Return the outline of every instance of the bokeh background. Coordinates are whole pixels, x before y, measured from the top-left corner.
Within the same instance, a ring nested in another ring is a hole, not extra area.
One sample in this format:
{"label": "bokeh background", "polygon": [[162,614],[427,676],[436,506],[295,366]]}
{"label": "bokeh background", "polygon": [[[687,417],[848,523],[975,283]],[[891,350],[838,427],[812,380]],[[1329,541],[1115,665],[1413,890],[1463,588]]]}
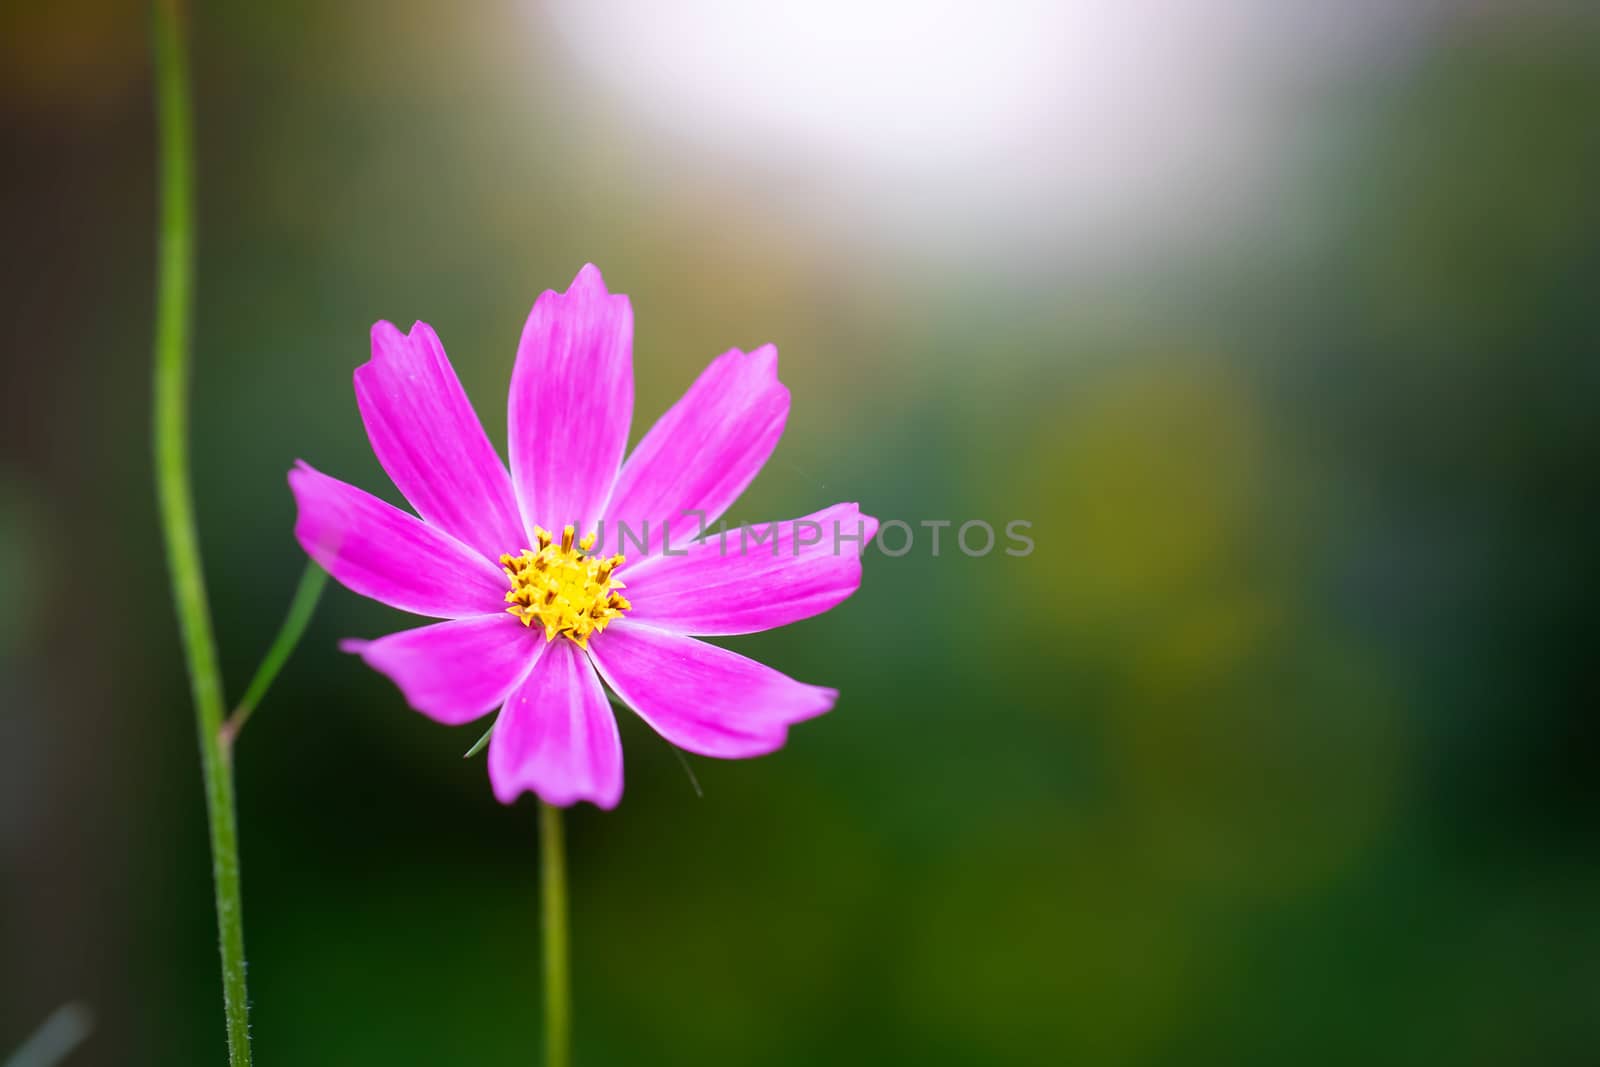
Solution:
{"label": "bokeh background", "polygon": [[[273,635],[302,564],[284,474],[296,457],[397,499],[369,452],[349,385],[374,319],[434,324],[497,441],[515,342],[531,300],[591,259],[635,302],[638,436],[717,352],[776,341],[795,405],[784,442],[733,518],[793,517],[844,498],[883,518],[1032,523],[1033,555],[968,558],[922,533],[905,557],[869,553],[862,591],[832,614],[733,646],[845,695],[776,756],[743,764],[691,759],[702,799],[667,746],[629,718],[623,806],[570,817],[579,1060],[585,1064],[1583,1064],[1600,1057],[1600,742],[1594,725],[1600,372],[1600,28],[1589,5],[1528,2],[743,5],[366,3],[193,4],[201,220],[193,432],[204,555],[232,697]],[[70,1064],[222,1063],[222,1024],[198,760],[154,516],[148,437],[154,190],[146,11],[137,4],[8,4],[0,32],[5,332],[0,467],[0,1050],[67,1001],[89,1006],[97,1026]],[[535,808],[495,804],[469,728],[434,726],[334,643],[407,621],[331,586],[308,637],[240,742],[238,770],[255,1043],[262,1064],[536,1063],[540,1045]]]}

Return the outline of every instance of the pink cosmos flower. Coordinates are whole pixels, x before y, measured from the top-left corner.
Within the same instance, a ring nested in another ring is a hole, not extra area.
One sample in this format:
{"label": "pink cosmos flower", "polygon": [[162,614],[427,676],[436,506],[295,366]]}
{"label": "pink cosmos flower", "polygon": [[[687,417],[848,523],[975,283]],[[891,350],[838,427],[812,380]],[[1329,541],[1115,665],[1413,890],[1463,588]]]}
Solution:
{"label": "pink cosmos flower", "polygon": [[[597,268],[588,264],[565,293],[543,292],[523,329],[509,394],[510,473],[484,431],[433,329],[419,321],[407,335],[385,321],[372,330],[373,356],[353,374],[358,403],[375,455],[420,518],[299,462],[287,477],[299,507],[295,535],[306,552],[348,589],[404,611],[447,620],[344,647],[393,680],[412,707],[442,724],[463,724],[500,708],[489,746],[488,771],[496,797],[508,804],[526,790],[557,806],[587,800],[609,810],[619,802],[623,784],[621,743],[602,680],[665,739],[687,751],[718,758],[753,757],[781,748],[791,724],[830,710],[838,691],[804,683],[696,637],[760,632],[823,612],[849,596],[861,583],[860,549],[876,534],[877,522],[846,502],[802,519],[720,536],[711,528],[762,468],[782,433],[791,398],[777,376],[775,347],[718,356],[623,462],[633,409],[632,312],[627,296],[609,293]],[[603,555],[600,543],[634,551]]]}

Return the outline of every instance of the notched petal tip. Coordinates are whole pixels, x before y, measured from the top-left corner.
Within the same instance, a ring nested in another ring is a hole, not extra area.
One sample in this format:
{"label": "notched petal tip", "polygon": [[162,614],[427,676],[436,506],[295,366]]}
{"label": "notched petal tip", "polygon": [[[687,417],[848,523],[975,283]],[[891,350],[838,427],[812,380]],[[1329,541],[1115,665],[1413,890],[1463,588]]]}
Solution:
{"label": "notched petal tip", "polygon": [[586,801],[603,811],[613,811],[620,802],[622,791],[620,785],[614,793],[591,793],[584,791],[569,793],[540,788],[514,779],[503,783],[496,780],[491,772],[491,786],[497,801],[503,805],[512,806],[524,794],[530,795],[550,806],[561,808],[569,808]]}
{"label": "notched petal tip", "polygon": [[370,329],[370,337],[374,359],[380,354],[384,346],[405,340],[408,335],[404,333],[393,323],[388,320],[377,320]]}
{"label": "notched petal tip", "polygon": [[412,356],[412,346],[422,343],[442,352],[442,345],[436,333],[426,322],[419,320],[413,322],[409,330],[403,331],[395,324],[387,320],[378,320],[370,329],[370,359],[355,368],[354,377],[358,385],[363,378],[372,374],[379,363],[402,363]]}
{"label": "notched petal tip", "polygon": [[863,524],[863,535],[862,552],[875,537],[879,527],[879,521],[876,517],[863,513],[858,502],[844,502],[841,506],[851,509],[855,518]]}
{"label": "notched petal tip", "polygon": [[629,298],[624,294],[610,291],[599,268],[594,263],[585,263],[575,275],[572,281],[565,290],[546,289],[539,294],[536,304],[561,297],[572,298],[603,299],[626,302]]}
{"label": "notched petal tip", "polygon": [[613,313],[628,318],[630,337],[632,313],[631,301],[627,294],[610,291],[599,268],[592,263],[586,263],[578,272],[565,291],[544,290],[535,301],[535,312],[543,305],[552,311],[551,303],[559,300],[578,301],[565,305],[569,313],[591,303],[609,307]]}
{"label": "notched petal tip", "polygon": [[[800,683],[795,683],[802,687],[802,692],[797,694],[793,704],[785,715],[785,730],[793,725],[816,718],[833,710],[840,696],[840,691],[834,688]],[[784,746],[788,737],[784,736],[770,751],[776,751]]]}
{"label": "notched petal tip", "polygon": [[778,349],[773,343],[767,343],[747,351],[740,348],[731,348],[713,359],[707,367],[708,372],[711,368],[719,368],[725,371],[735,370],[753,380],[768,379],[776,386],[783,387],[778,378]]}
{"label": "notched petal tip", "polygon": [[766,343],[748,353],[747,358],[753,366],[766,372],[776,379],[777,375],[779,354],[776,345],[771,343]]}

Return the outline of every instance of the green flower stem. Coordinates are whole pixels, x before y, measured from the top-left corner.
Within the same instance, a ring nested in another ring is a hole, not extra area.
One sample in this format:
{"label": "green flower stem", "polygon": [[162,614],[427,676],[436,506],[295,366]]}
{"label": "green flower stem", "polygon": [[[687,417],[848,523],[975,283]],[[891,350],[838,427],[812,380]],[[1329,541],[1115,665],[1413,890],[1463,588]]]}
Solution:
{"label": "green flower stem", "polygon": [[313,561],[308,563],[294,594],[281,627],[241,699],[222,727],[222,741],[226,750],[230,750],[238,735],[295,649],[312,617],[327,581],[328,573]]}
{"label": "green flower stem", "polygon": [[546,1048],[545,1067],[571,1067],[571,1001],[569,963],[568,908],[565,855],[561,808],[540,802],[540,825]]}
{"label": "green flower stem", "polygon": [[220,734],[225,707],[222,681],[206,593],[192,495],[187,441],[191,308],[194,271],[193,156],[188,60],[177,0],[156,0],[152,16],[160,194],[157,299],[154,348],[153,409],[154,468],[173,598],[195,706],[209,826],[229,1056],[232,1067],[248,1067],[251,1061],[234,791],[231,767]]}

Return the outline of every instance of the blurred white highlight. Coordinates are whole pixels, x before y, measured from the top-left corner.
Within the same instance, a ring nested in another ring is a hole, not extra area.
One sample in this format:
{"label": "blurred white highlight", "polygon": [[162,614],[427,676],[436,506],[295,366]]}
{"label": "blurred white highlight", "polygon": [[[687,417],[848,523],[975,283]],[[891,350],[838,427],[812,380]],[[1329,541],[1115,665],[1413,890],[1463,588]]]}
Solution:
{"label": "blurred white highlight", "polygon": [[1258,0],[1156,0],[962,3],[829,0],[789,3],[724,0],[628,4],[557,0],[546,11],[585,73],[667,137],[728,163],[782,172],[787,197],[797,189],[824,197],[797,205],[948,233],[965,244],[982,235],[1118,240],[1193,223],[1251,202],[1269,180],[1311,93],[1407,50],[1430,6],[1359,0],[1335,4]]}

